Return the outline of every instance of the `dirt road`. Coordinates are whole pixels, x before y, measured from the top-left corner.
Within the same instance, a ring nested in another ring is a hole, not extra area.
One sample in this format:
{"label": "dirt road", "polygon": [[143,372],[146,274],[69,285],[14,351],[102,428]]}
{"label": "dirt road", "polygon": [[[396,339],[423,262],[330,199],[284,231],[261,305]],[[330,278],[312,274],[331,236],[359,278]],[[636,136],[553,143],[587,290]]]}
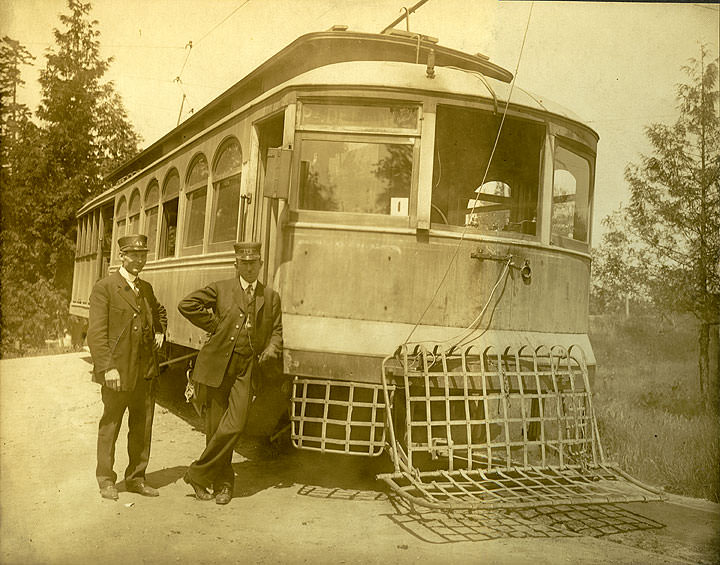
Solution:
{"label": "dirt road", "polygon": [[[236,494],[226,507],[196,500],[182,480],[186,467],[205,445],[192,413],[162,397],[156,411],[152,452],[147,482],[160,489],[160,498],[148,499],[121,490],[119,502],[100,499],[94,477],[96,429],[101,410],[100,389],[89,381],[89,354],[82,352],[64,355],[0,361],[0,560],[1,564],[230,563],[510,563],[720,563],[720,510],[710,503],[677,498],[665,503],[550,508],[512,512],[412,512],[374,480],[374,474],[387,468],[387,461],[292,452],[275,459],[263,458],[264,451],[251,445],[236,457]],[[116,470],[121,476],[127,460],[123,427],[117,450]]]}

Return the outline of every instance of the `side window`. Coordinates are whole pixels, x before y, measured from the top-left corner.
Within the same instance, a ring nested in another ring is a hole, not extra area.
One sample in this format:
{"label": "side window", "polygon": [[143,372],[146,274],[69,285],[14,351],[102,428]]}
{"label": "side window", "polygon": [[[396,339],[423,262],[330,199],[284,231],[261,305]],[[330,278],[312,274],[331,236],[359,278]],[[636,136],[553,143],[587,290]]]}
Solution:
{"label": "side window", "polygon": [[298,128],[300,132],[298,209],[302,210],[409,217],[415,149],[419,132],[419,109],[415,106],[395,104],[377,104],[303,103]]}
{"label": "side window", "polygon": [[160,238],[160,258],[173,257],[175,254],[177,229],[179,187],[179,176],[176,169],[172,169],[168,174],[164,182],[162,196],[162,222]]}
{"label": "side window", "polygon": [[147,236],[148,240],[148,259],[151,260],[155,258],[156,252],[157,231],[158,223],[159,199],[159,186],[156,180],[152,180],[148,187],[145,196],[145,205],[144,232]]}
{"label": "side window", "polygon": [[89,239],[88,246],[89,252],[96,253],[98,248],[98,213],[93,213],[92,218],[92,222],[91,231],[88,235]]}
{"label": "side window", "polygon": [[[126,234],[127,212],[127,202],[125,197],[121,197],[118,203],[115,214],[116,222],[115,241]],[[117,246],[115,246],[114,258],[117,259],[119,258]]]}
{"label": "side window", "polygon": [[589,234],[589,212],[591,177],[591,165],[588,159],[568,149],[562,145],[558,145],[555,151],[553,181],[552,227],[552,235],[587,243]]}
{"label": "side window", "polygon": [[[239,142],[233,138],[223,143],[220,148],[214,164],[213,175],[213,196],[210,241],[214,249],[231,248],[236,238],[239,214],[242,156],[242,152]],[[213,245],[226,243],[226,245]]]}
{"label": "side window", "polygon": [[140,232],[140,212],[141,202],[139,190],[135,189],[130,197],[129,206],[129,214],[127,228],[127,234],[135,234]]}
{"label": "side window", "polygon": [[185,192],[186,206],[184,225],[183,251],[201,252],[204,234],[205,216],[205,211],[207,196],[208,167],[206,158],[201,154],[193,159],[187,176]]}

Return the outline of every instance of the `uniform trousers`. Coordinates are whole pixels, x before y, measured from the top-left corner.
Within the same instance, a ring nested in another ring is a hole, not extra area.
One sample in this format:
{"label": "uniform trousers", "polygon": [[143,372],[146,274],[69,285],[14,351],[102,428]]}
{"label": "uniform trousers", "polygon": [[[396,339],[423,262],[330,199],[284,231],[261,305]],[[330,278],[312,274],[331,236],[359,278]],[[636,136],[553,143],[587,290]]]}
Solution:
{"label": "uniform trousers", "polygon": [[155,401],[155,382],[139,376],[133,391],[116,391],[102,385],[101,392],[104,409],[99,425],[97,448],[97,460],[96,477],[100,488],[115,483],[117,476],[114,470],[115,448],[125,410],[128,409],[128,435],[127,446],[129,462],[124,475],[126,482],[144,480],[150,454],[151,438]]}
{"label": "uniform trousers", "polygon": [[234,483],[234,473],[231,465],[234,448],[245,426],[248,412],[254,362],[251,354],[245,355],[234,351],[220,387],[206,387],[206,446],[200,457],[192,463],[187,472],[192,481],[208,489],[213,488],[216,493],[226,485],[232,491]]}

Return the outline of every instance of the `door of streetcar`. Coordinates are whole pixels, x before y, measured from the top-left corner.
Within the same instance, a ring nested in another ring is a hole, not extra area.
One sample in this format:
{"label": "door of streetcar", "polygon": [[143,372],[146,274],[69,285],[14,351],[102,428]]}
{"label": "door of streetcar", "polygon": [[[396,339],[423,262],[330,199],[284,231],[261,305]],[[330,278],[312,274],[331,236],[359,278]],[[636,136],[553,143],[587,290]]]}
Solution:
{"label": "door of streetcar", "polygon": [[270,186],[276,186],[279,172],[279,156],[284,145],[285,129],[285,113],[279,113],[255,125],[255,129],[257,137],[258,151],[258,159],[256,193],[257,199],[254,208],[253,239],[262,243],[263,257],[263,267],[261,278],[268,286],[272,286],[275,272],[281,255],[279,236],[279,219],[282,209],[279,199]]}

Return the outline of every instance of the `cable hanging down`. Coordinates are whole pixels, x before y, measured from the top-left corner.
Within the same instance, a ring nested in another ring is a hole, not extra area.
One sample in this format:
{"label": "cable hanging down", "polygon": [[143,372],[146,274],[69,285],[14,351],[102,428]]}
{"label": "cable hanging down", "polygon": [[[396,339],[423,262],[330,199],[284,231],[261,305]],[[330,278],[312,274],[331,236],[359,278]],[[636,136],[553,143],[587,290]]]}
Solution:
{"label": "cable hanging down", "polygon": [[[530,7],[519,54],[508,94],[503,111],[502,117],[488,161],[480,185],[481,186],[485,183],[501,134],[516,81],[525,45],[533,7],[534,1]],[[447,267],[443,275],[426,307],[420,316],[403,343],[403,345],[410,343],[410,339],[422,321],[437,297],[458,255],[461,246],[463,242],[469,226],[466,224],[456,245]],[[470,214],[473,214],[477,205],[477,199],[475,199]],[[471,326],[465,329],[470,329]]]}

